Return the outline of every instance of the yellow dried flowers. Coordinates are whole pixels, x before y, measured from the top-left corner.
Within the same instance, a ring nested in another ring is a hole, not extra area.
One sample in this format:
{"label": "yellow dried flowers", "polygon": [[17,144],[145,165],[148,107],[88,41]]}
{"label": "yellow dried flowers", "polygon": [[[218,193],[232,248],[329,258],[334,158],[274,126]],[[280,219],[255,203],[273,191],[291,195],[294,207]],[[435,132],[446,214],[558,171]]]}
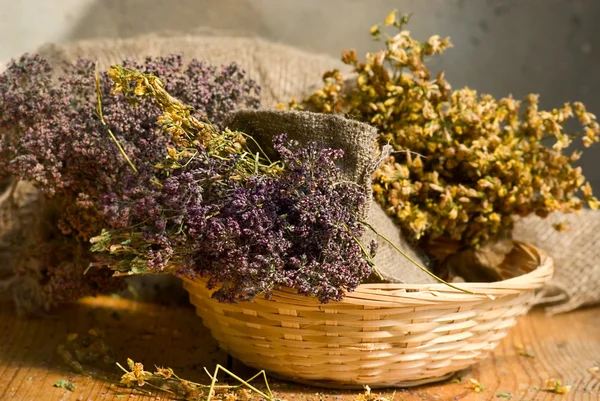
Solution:
{"label": "yellow dried flowers", "polygon": [[[575,102],[550,111],[541,111],[538,106],[538,95],[529,95],[521,103],[510,96],[498,100],[468,88],[453,91],[441,72],[434,79],[425,63],[428,56],[439,54],[452,46],[449,39],[435,35],[425,42],[416,41],[404,27],[409,18],[394,11],[385,19],[384,26],[391,26],[397,33],[384,37],[385,49],[374,53],[368,53],[364,62],[359,61],[354,50],[343,52],[342,61],[353,68],[353,75],[346,80],[338,70],[324,73],[324,86],[298,104],[294,100],[286,107],[329,113],[342,113],[352,118],[371,123],[379,129],[381,144],[391,143],[397,152],[376,171],[373,190],[375,197],[391,215],[395,216],[405,233],[429,249],[445,242],[454,244],[453,249],[474,248],[510,233],[515,215],[525,216],[532,213],[544,217],[554,211],[569,213],[581,209],[585,203],[595,210],[599,201],[593,196],[591,187],[574,163],[580,156],[580,152],[565,154],[574,137],[580,137],[585,147],[599,141],[600,127],[594,115],[586,111],[585,105]],[[584,130],[579,134],[565,132],[565,123],[575,117]],[[376,25],[370,29],[374,40],[382,40],[382,26]]]}

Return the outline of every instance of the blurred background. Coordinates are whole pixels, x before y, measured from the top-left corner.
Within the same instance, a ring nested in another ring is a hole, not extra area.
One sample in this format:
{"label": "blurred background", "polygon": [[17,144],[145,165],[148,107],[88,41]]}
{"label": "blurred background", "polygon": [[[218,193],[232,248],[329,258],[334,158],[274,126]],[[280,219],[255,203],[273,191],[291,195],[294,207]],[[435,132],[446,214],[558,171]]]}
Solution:
{"label": "blurred background", "polygon": [[[380,47],[371,41],[368,30],[371,25],[382,20],[393,8],[413,15],[408,28],[421,40],[435,34],[451,37],[455,47],[433,61],[434,70],[444,69],[453,88],[466,86],[500,97],[512,94],[519,99],[532,92],[541,94],[541,105],[547,108],[556,107],[567,101],[583,101],[591,112],[600,115],[600,79],[598,75],[600,56],[600,0],[18,0],[0,0],[0,61],[5,61],[50,42],[60,43],[93,38],[127,38],[146,33],[169,31],[188,33],[200,28],[232,31],[244,36],[256,36],[297,47],[309,51],[327,54],[337,58],[343,49],[354,48],[361,54]],[[600,192],[600,145],[596,147],[581,160],[584,171],[596,189]]]}

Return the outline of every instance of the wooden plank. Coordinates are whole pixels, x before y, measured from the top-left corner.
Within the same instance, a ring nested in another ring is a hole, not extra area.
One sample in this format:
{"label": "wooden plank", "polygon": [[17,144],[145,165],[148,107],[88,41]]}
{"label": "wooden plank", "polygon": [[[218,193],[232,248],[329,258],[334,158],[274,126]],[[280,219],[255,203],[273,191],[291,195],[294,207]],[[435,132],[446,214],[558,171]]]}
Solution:
{"label": "wooden plank", "polygon": [[[172,367],[181,376],[190,380],[207,383],[205,366],[212,371],[217,363],[226,364],[226,356],[218,347],[191,307],[168,307],[113,298],[105,297],[85,300],[65,308],[51,316],[26,320],[16,317],[10,304],[0,304],[0,400],[23,401],[45,400],[52,401],[110,401],[115,400],[156,401],[170,399],[164,394],[144,395],[138,392],[117,387],[110,381],[118,381],[120,374],[115,366],[94,371],[95,379],[71,373],[56,353],[57,346],[65,341],[67,334],[73,332],[84,333],[91,328],[99,328],[105,332],[105,339],[123,365],[127,357],[144,363],[148,369],[154,365]],[[592,374],[588,369],[600,365],[600,308],[594,308],[548,318],[538,309],[521,320],[490,358],[460,374],[462,383],[450,382],[397,391],[395,400],[503,400],[496,395],[509,392],[514,400],[600,400],[600,376]],[[354,400],[359,392],[326,390],[292,384],[272,379],[272,387],[283,400]],[[572,385],[571,391],[563,396],[536,390],[549,378],[559,379]],[[53,387],[57,380],[70,378],[77,387],[73,392]],[[253,370],[235,361],[233,371],[244,377],[252,375]],[[487,388],[481,393],[475,393],[468,383],[470,377],[477,380]],[[517,347],[521,343],[535,358],[521,356]],[[373,391],[391,399],[392,391]]]}

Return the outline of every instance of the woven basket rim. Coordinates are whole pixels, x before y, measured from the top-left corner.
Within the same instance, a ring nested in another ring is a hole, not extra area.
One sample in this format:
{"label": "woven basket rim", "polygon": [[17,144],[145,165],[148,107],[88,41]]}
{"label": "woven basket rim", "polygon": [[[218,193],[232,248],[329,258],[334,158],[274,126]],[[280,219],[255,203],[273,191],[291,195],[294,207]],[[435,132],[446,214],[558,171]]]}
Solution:
{"label": "woven basket rim", "polygon": [[[448,286],[442,283],[430,284],[402,284],[390,283],[360,284],[353,292],[347,292],[341,301],[322,304],[314,297],[297,294],[296,290],[289,288],[282,288],[273,290],[271,299],[267,300],[261,295],[251,302],[264,302],[281,301],[301,306],[334,305],[358,305],[376,307],[425,306],[472,303],[477,303],[496,299],[503,296],[519,294],[526,291],[537,290],[547,283],[552,278],[553,270],[553,260],[546,252],[536,247],[529,245],[527,246],[537,254],[529,256],[537,258],[537,268],[523,275],[502,281],[487,283],[480,283],[472,282],[453,284],[457,287],[472,293],[464,292]],[[206,285],[206,279],[201,278],[195,280],[183,277],[184,281],[193,286]]]}

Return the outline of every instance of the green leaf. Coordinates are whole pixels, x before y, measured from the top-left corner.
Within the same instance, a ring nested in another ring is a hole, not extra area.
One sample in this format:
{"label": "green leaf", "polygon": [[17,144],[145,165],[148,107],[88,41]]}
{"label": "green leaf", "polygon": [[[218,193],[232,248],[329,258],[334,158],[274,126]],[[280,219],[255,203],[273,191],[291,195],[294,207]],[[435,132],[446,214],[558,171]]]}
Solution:
{"label": "green leaf", "polygon": [[501,392],[496,395],[496,396],[502,398],[510,399],[514,396],[510,393]]}

